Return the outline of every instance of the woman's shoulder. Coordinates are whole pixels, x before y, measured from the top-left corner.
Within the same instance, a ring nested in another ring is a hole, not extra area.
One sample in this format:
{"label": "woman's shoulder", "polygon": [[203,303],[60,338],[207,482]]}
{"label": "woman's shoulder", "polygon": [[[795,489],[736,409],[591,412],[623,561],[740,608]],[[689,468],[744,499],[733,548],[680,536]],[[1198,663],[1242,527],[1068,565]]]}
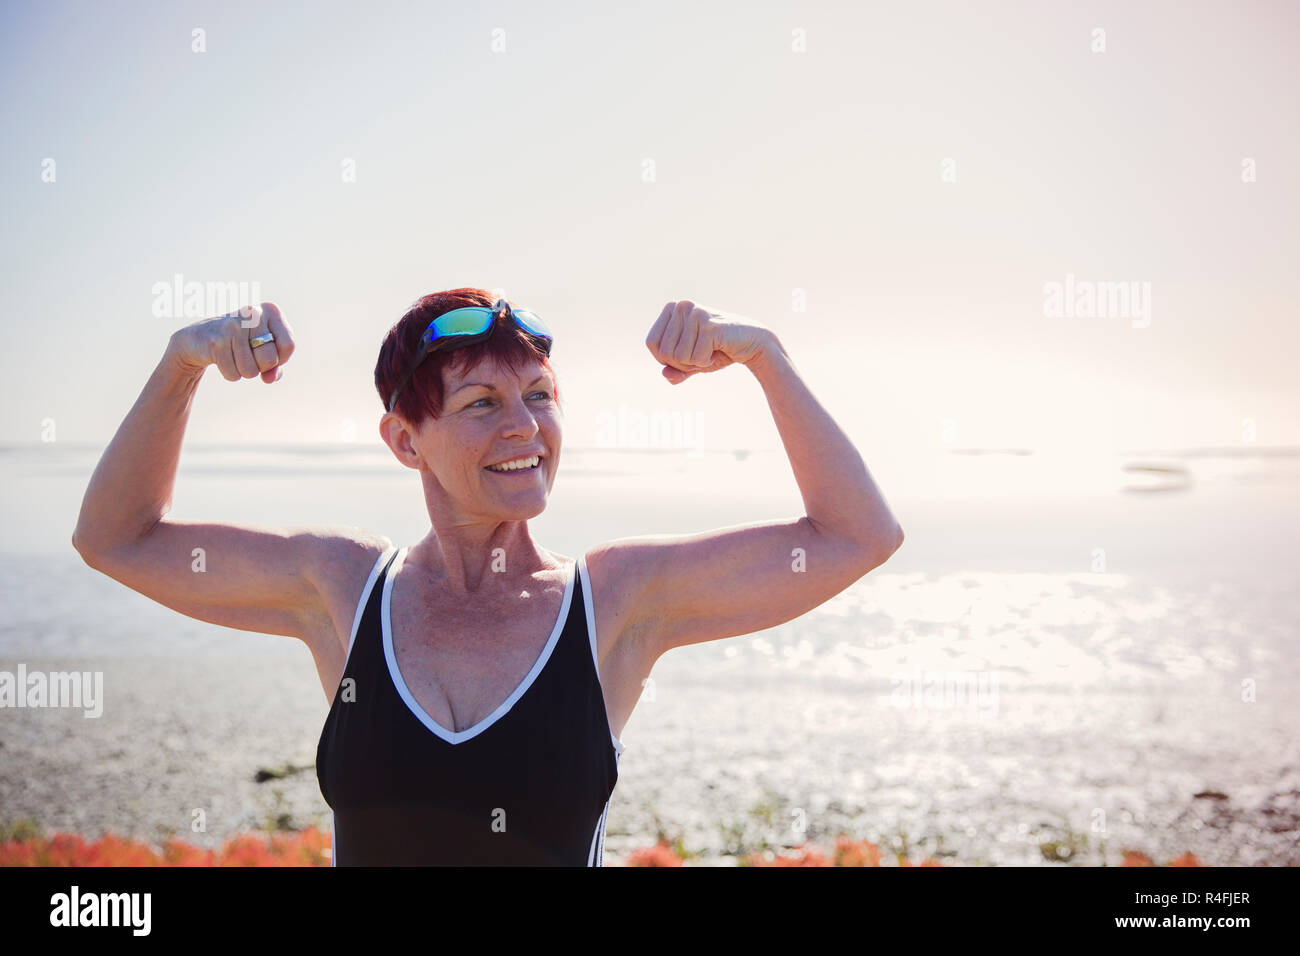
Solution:
{"label": "woman's shoulder", "polygon": [[395,548],[388,536],[361,528],[339,525],[300,529],[299,536],[306,539],[310,555],[306,565],[306,573],[323,599],[329,621],[322,619],[318,627],[321,634],[328,633],[346,649],[355,609],[367,582],[380,557]]}
{"label": "woman's shoulder", "polygon": [[626,582],[637,558],[636,550],[628,544],[633,539],[615,539],[586,547],[574,561],[585,571],[586,582],[592,591],[597,605],[609,608],[612,602],[620,605],[620,611],[615,616],[621,616],[621,606],[627,594]]}
{"label": "woman's shoulder", "polygon": [[308,534],[311,559],[308,564],[310,574],[315,584],[324,591],[353,590],[359,577],[363,583],[380,557],[394,549],[393,543],[386,535],[357,527],[337,525],[311,528]]}

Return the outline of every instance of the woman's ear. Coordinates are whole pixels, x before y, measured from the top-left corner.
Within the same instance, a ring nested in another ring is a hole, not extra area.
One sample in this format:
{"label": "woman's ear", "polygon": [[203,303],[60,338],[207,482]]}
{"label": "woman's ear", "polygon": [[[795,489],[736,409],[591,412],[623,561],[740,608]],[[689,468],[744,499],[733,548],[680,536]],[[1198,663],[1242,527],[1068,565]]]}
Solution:
{"label": "woman's ear", "polygon": [[423,464],[420,454],[413,444],[410,426],[401,416],[394,412],[388,412],[380,419],[379,428],[381,436],[399,462],[405,466],[414,470],[419,470]]}

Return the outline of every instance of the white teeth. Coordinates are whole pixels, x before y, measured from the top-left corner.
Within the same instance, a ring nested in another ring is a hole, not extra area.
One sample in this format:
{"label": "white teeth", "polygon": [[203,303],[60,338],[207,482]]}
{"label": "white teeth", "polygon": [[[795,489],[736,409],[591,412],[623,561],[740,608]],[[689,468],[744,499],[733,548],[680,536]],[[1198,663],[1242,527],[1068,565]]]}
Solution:
{"label": "white teeth", "polygon": [[489,470],[500,471],[511,471],[532,468],[540,463],[540,456],[532,456],[532,457],[511,462],[500,465],[487,466]]}

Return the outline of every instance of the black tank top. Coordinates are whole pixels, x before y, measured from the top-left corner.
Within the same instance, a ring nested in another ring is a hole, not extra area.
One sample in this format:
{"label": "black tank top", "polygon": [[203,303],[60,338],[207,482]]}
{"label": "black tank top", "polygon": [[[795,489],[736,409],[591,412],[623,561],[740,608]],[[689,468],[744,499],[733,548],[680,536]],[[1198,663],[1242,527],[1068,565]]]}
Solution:
{"label": "black tank top", "polygon": [[345,669],[318,743],[316,766],[321,792],[333,812],[333,866],[508,865],[602,866],[605,824],[623,746],[610,729],[598,674],[590,582],[582,556],[574,564],[554,628],[536,663],[511,695],[478,724],[456,733],[434,722],[410,693],[393,656],[390,606],[392,583],[408,549],[386,550],[373,567],[357,608]]}

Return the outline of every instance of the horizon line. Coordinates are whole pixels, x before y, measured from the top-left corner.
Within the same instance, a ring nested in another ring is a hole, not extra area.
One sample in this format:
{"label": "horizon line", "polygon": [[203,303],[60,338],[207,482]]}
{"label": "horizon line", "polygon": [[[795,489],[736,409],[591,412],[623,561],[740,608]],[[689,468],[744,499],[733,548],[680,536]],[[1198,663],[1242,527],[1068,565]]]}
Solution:
{"label": "horizon line", "polygon": [[[1120,455],[1165,455],[1181,457],[1210,457],[1287,456],[1300,455],[1300,444],[1243,444],[1239,445],[1200,445],[1133,448],[1118,446],[1104,451]],[[322,450],[379,450],[388,447],[379,441],[246,441],[195,440],[185,442],[180,450],[201,449],[207,450],[234,449],[261,451],[305,449]],[[711,454],[757,454],[786,451],[782,446],[687,446],[589,445],[565,444],[565,450],[588,452],[607,452]],[[962,446],[958,447],[931,449],[951,454],[1029,456],[1056,449],[1039,449],[1009,446]],[[84,448],[107,448],[109,441],[75,440],[38,441],[0,441],[0,450],[27,449],[49,446]]]}

